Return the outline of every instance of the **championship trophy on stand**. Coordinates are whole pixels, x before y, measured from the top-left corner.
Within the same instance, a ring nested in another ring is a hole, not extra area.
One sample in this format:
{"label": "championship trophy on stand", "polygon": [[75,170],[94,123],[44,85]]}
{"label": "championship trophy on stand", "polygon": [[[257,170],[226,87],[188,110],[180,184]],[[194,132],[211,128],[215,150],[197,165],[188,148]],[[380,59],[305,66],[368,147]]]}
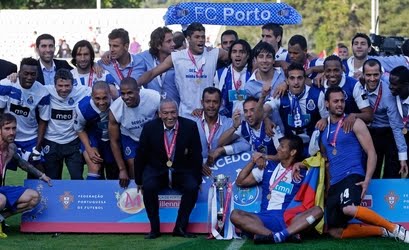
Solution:
{"label": "championship trophy on stand", "polygon": [[218,196],[218,201],[219,205],[217,211],[217,224],[218,230],[217,230],[222,236],[224,233],[225,215],[227,211],[223,211],[225,210],[225,189],[229,181],[229,177],[228,177],[223,174],[218,174],[218,175],[214,177],[214,183],[216,187]]}

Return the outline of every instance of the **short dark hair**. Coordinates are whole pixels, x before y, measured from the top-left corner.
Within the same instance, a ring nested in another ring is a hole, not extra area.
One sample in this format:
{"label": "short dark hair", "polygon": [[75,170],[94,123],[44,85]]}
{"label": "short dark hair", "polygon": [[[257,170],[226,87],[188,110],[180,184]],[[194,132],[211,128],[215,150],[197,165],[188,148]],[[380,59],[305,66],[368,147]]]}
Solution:
{"label": "short dark hair", "polygon": [[248,96],[243,103],[243,108],[246,103],[254,101],[254,102],[258,102],[259,100],[259,99],[253,96]]}
{"label": "short dark hair", "polygon": [[348,49],[348,47],[343,43],[338,43],[337,47],[340,48],[344,48]]}
{"label": "short dark hair", "polygon": [[108,38],[112,40],[115,39],[120,38],[122,40],[123,44],[128,44],[130,43],[129,34],[125,29],[121,28],[117,29],[115,29],[111,31],[111,32],[108,36]]}
{"label": "short dark hair", "polygon": [[399,67],[395,67],[391,72],[390,70],[390,75],[392,75],[398,77],[398,84],[401,85],[409,85],[409,69],[404,66],[397,66]]}
{"label": "short dark hair", "polygon": [[329,101],[330,95],[332,93],[339,93],[339,92],[343,93],[344,96],[344,92],[342,88],[338,86],[332,86],[328,87],[328,88],[325,93],[325,101]]}
{"label": "short dark hair", "polygon": [[55,39],[52,35],[48,34],[43,34],[39,36],[36,39],[36,46],[38,49],[41,41],[42,40],[52,40],[55,45]]}
{"label": "short dark hair", "polygon": [[244,50],[246,51],[249,56],[247,62],[247,67],[249,70],[252,66],[252,61],[253,57],[252,56],[252,52],[250,44],[246,41],[242,39],[237,39],[239,40],[234,41],[229,49],[228,54],[228,55],[230,61],[231,59],[232,48],[237,44],[241,44],[242,45]]}
{"label": "short dark hair", "polygon": [[95,57],[95,53],[92,46],[90,42],[86,40],[79,40],[74,46],[71,53],[72,55],[72,59],[71,61],[74,66],[77,66],[76,58],[78,51],[78,49],[84,47],[88,48],[90,52],[91,62],[91,67],[93,66]]}
{"label": "short dark hair", "polygon": [[136,90],[139,90],[140,88],[137,83],[137,82],[134,78],[130,77],[126,77],[122,79],[120,83],[120,86],[124,85],[128,85],[132,87]]}
{"label": "short dark hair", "polygon": [[341,58],[339,56],[335,55],[331,55],[327,57],[326,57],[323,64],[324,68],[325,68],[328,61],[335,61],[339,62],[339,63],[342,69],[343,64]]}
{"label": "short dark hair", "polygon": [[[261,29],[264,30],[262,29],[268,30],[272,30],[275,37],[281,36],[281,39],[283,36],[283,29],[281,25],[273,23],[268,23],[264,25],[263,25]],[[280,47],[281,47],[282,43],[282,38],[277,45]]]}
{"label": "short dark hair", "polygon": [[183,46],[184,43],[186,38],[185,37],[183,33],[184,32],[177,31],[173,33],[173,39],[174,45],[175,43],[174,49],[178,49]]}
{"label": "short dark hair", "polygon": [[354,37],[352,38],[351,45],[353,45],[355,39],[358,38],[363,38],[367,41],[368,47],[371,47],[371,41],[368,35],[367,35],[363,33],[356,33]]}
{"label": "short dark hair", "polygon": [[295,70],[303,71],[303,75],[305,76],[305,70],[302,64],[298,63],[292,63],[288,66],[287,71],[288,72]]}
{"label": "short dark hair", "polygon": [[1,128],[5,125],[9,124],[13,122],[17,122],[16,117],[10,113],[2,113],[4,114],[0,114],[0,128]]}
{"label": "short dark hair", "polygon": [[275,51],[272,45],[266,42],[260,42],[254,47],[253,52],[253,56],[256,57],[262,52],[272,53],[270,54],[272,54],[274,59],[275,59]]}
{"label": "short dark hair", "polygon": [[223,36],[229,35],[233,35],[235,38],[235,40],[238,40],[238,35],[236,31],[232,30],[228,29],[230,30],[225,30],[221,35],[221,43],[222,41]]}
{"label": "short dark hair", "polygon": [[71,74],[70,70],[63,68],[60,69],[59,68],[55,74],[54,81],[55,85],[56,84],[58,79],[69,80],[71,80],[71,84],[73,84],[74,79],[72,73]]}
{"label": "short dark hair", "polygon": [[290,150],[296,150],[296,154],[294,157],[294,162],[299,162],[303,160],[304,152],[304,145],[303,141],[299,136],[292,134],[288,134],[281,138],[280,141],[287,140],[289,141],[289,146]]}
{"label": "short dark hair", "polygon": [[92,86],[92,92],[94,92],[96,90],[102,89],[106,91],[110,94],[110,89],[109,84],[104,81],[96,81]]}
{"label": "short dark hair", "polygon": [[159,50],[157,47],[161,46],[165,39],[165,37],[167,33],[171,33],[172,35],[172,30],[167,27],[158,27],[151,33],[150,37],[149,46],[150,46],[149,51],[151,55],[158,56],[159,54]]}
{"label": "short dark hair", "polygon": [[374,65],[378,65],[379,69],[379,70],[382,74],[382,67],[380,61],[374,58],[369,58],[371,59],[366,60],[363,65],[362,68],[363,66],[362,70],[363,68],[363,73],[365,73],[365,66],[367,65],[371,67],[376,66]]}
{"label": "short dark hair", "polygon": [[23,65],[36,66],[38,65],[38,61],[34,59],[31,57],[26,57],[28,58],[23,58],[21,62],[20,63],[20,70],[21,70]]}
{"label": "short dark hair", "polygon": [[409,56],[409,39],[406,39],[402,45],[401,46],[402,51],[403,55],[408,56]]}
{"label": "short dark hair", "polygon": [[204,89],[202,95],[202,99],[203,101],[206,93],[211,94],[217,93],[219,96],[219,100],[221,103],[222,97],[221,91],[217,88],[213,87],[208,87]]}
{"label": "short dark hair", "polygon": [[205,31],[205,27],[200,23],[198,22],[194,22],[190,24],[185,31],[185,33],[186,37],[190,37],[195,31]]}
{"label": "short dark hair", "polygon": [[301,35],[295,35],[291,37],[288,43],[289,45],[294,46],[297,44],[299,45],[302,50],[306,50],[307,48],[307,41],[305,37]]}

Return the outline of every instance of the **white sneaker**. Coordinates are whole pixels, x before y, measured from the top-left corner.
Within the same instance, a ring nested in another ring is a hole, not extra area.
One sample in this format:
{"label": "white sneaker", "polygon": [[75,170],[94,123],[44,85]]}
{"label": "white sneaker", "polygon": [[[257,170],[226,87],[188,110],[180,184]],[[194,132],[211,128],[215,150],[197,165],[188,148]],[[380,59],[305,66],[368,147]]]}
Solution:
{"label": "white sneaker", "polygon": [[394,234],[386,229],[387,228],[382,228],[382,237],[387,238],[395,238],[395,234]]}
{"label": "white sneaker", "polygon": [[393,233],[395,237],[395,239],[399,241],[403,241],[405,243],[409,243],[409,231],[404,228],[403,226],[399,225],[397,225],[397,226]]}

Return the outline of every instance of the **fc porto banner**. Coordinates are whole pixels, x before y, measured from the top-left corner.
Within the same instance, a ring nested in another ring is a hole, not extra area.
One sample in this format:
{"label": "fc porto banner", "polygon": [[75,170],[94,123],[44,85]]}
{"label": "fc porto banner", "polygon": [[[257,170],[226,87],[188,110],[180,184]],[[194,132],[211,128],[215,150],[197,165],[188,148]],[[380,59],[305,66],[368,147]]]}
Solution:
{"label": "fc porto banner", "polygon": [[[119,187],[118,181],[85,181],[73,180],[53,181],[53,186],[49,187],[44,182],[36,180],[26,180],[25,186],[38,191],[41,195],[41,201],[35,209],[22,215],[21,232],[92,232],[99,233],[122,232],[150,232],[150,226],[144,207],[142,194],[137,192],[134,182],[126,190]],[[190,218],[189,232],[207,233],[208,191],[213,182],[213,177],[205,177],[200,190],[198,200]],[[181,195],[177,192],[169,189],[162,192],[159,197],[161,232],[172,232],[180,202]],[[212,175],[224,174],[233,182],[243,167],[251,160],[251,153],[241,153],[243,154],[222,157],[217,160],[212,170]],[[261,187],[245,188],[239,188],[233,183],[233,198],[235,208],[253,212],[259,211],[260,204],[259,199]]]}
{"label": "fc porto banner", "polygon": [[165,21],[165,25],[176,24],[188,25],[194,22],[198,22],[204,24],[235,26],[254,26],[263,25],[267,23],[286,24],[300,24],[302,20],[301,16],[294,8],[287,4],[283,3],[209,3],[189,2],[175,5],[169,7],[167,12],[164,17]]}

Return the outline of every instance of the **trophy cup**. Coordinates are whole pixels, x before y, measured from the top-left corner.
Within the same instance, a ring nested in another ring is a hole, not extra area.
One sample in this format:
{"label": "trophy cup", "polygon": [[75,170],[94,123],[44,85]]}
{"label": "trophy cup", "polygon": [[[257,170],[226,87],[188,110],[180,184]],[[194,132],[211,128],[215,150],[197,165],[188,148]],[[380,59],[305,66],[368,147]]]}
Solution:
{"label": "trophy cup", "polygon": [[217,220],[218,230],[221,235],[223,234],[222,231],[223,231],[224,223],[223,219],[224,213],[227,211],[224,211],[224,205],[225,201],[224,192],[226,186],[227,186],[229,179],[230,178],[226,176],[223,174],[218,174],[218,175],[214,177],[214,183],[217,189],[219,206],[217,212]]}

